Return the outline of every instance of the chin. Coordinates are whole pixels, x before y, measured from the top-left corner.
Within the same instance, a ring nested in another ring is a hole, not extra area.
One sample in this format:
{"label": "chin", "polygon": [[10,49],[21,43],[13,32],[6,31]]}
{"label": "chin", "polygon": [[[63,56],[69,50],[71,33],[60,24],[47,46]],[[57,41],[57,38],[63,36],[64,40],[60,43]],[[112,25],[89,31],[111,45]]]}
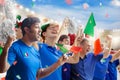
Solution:
{"label": "chin", "polygon": [[53,35],[50,37],[55,38],[57,37],[57,35]]}

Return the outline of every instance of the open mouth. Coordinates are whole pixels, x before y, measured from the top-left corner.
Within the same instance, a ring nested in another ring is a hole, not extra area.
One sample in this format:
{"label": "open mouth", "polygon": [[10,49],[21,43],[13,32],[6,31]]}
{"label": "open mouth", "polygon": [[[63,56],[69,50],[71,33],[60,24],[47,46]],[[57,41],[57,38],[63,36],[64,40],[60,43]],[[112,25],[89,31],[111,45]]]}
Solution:
{"label": "open mouth", "polygon": [[57,34],[58,32],[57,31],[53,31],[52,34]]}

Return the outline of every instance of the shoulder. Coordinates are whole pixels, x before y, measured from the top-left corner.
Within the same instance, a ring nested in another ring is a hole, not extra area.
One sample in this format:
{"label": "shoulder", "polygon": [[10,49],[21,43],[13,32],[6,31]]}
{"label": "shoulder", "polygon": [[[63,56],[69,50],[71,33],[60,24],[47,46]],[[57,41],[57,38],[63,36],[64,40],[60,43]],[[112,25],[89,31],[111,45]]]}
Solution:
{"label": "shoulder", "polygon": [[21,45],[21,41],[19,40],[14,41],[16,42],[12,42],[14,43],[10,46],[15,48]]}

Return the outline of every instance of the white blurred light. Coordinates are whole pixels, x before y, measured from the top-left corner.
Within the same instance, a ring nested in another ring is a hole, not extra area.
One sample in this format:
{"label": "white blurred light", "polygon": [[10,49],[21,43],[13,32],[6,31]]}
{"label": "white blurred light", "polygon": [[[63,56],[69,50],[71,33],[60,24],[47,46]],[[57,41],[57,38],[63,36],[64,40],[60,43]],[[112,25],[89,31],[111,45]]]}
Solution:
{"label": "white blurred light", "polygon": [[1,17],[3,14],[1,11],[0,13]]}
{"label": "white blurred light", "polygon": [[24,9],[28,12],[30,11],[28,8]]}
{"label": "white blurred light", "polygon": [[101,1],[99,5],[102,6],[102,5]]}
{"label": "white blurred light", "polygon": [[112,40],[113,38],[112,45],[115,49],[116,48],[119,46],[120,41],[120,37],[113,37]]}
{"label": "white blurred light", "polygon": [[32,0],[34,2],[37,0]]}
{"label": "white blurred light", "polygon": [[33,14],[35,14],[35,12],[33,11],[30,12]]}
{"label": "white blurred light", "polygon": [[16,3],[13,5],[17,6],[19,4]]}
{"label": "white blurred light", "polygon": [[22,9],[23,9],[23,6],[21,4],[19,8]]}

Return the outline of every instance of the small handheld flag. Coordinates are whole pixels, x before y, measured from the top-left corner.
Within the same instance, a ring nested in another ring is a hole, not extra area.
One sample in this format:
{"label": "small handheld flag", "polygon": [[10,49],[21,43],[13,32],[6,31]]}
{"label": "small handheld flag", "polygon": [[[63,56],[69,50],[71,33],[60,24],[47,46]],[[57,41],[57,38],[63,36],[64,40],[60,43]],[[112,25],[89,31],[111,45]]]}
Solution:
{"label": "small handheld flag", "polygon": [[92,12],[91,14],[88,21],[86,26],[84,30],[84,33],[93,37],[94,35],[94,28],[96,25],[95,20]]}

